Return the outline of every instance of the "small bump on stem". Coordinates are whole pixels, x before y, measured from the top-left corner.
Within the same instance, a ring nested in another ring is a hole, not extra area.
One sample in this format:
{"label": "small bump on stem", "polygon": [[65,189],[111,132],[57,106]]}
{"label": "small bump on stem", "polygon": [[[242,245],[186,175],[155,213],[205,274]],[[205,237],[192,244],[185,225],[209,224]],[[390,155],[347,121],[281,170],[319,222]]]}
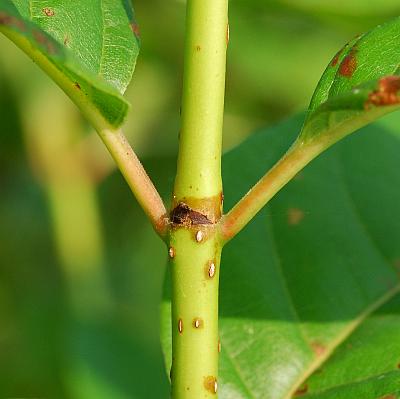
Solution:
{"label": "small bump on stem", "polygon": [[217,380],[216,378],[212,376],[209,376],[204,379],[204,387],[210,392],[214,394],[216,394],[218,389],[218,385]]}
{"label": "small bump on stem", "polygon": [[183,332],[183,323],[182,319],[179,319],[178,324],[178,330],[181,335]]}
{"label": "small bump on stem", "polygon": [[193,327],[197,329],[198,329],[202,327],[203,327],[203,320],[199,318],[195,318],[193,321]]}
{"label": "small bump on stem", "polygon": [[213,261],[209,264],[208,273],[209,278],[213,278],[215,276],[216,268],[215,264]]}
{"label": "small bump on stem", "polygon": [[170,247],[168,251],[168,252],[170,259],[173,259],[175,256],[175,249],[172,247]]}
{"label": "small bump on stem", "polygon": [[198,243],[202,242],[204,237],[204,233],[200,230],[198,232],[197,230],[196,237],[195,235],[196,240]]}

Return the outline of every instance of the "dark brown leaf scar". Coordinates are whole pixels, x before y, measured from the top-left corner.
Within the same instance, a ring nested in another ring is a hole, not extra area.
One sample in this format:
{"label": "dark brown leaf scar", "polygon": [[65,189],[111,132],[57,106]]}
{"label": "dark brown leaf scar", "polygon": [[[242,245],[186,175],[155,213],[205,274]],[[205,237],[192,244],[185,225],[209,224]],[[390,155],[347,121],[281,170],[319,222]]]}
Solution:
{"label": "dark brown leaf scar", "polygon": [[42,9],[43,14],[49,17],[54,16],[55,14],[54,10],[48,7],[46,7]]}
{"label": "dark brown leaf scar", "polygon": [[169,256],[172,260],[175,256],[175,249],[171,246],[168,251]]}
{"label": "dark brown leaf scar", "polygon": [[204,325],[204,323],[202,319],[198,318],[194,318],[193,321],[193,326],[195,329],[199,329],[203,327]]}
{"label": "dark brown leaf scar", "polygon": [[212,376],[209,376],[204,378],[204,386],[206,390],[214,394],[216,394],[218,389],[218,385],[217,380],[216,378]]}
{"label": "dark brown leaf scar", "polygon": [[183,332],[183,323],[182,319],[179,319],[178,324],[178,330],[181,335]]}

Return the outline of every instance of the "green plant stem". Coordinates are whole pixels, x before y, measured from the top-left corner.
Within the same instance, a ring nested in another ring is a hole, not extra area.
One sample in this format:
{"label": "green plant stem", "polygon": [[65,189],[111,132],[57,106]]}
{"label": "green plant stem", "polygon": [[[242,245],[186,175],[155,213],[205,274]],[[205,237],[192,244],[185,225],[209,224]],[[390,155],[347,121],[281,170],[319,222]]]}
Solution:
{"label": "green plant stem", "polygon": [[155,230],[161,237],[165,236],[167,228],[167,212],[164,204],[158,192],[150,179],[143,166],[124,135],[121,130],[114,131],[106,128],[98,128],[97,130],[101,138],[114,159],[118,167],[135,196],[144,211],[152,223]]}
{"label": "green plant stem", "polygon": [[222,207],[221,151],[224,102],[228,14],[228,0],[188,0],[187,7],[184,77],[182,108],[182,122],[176,180],[174,189],[173,212],[178,211],[183,203],[203,218],[202,223],[190,214],[186,220],[173,220],[170,232],[170,247],[172,286],[172,362],[171,378],[173,399],[181,399],[216,398],[218,383],[218,294],[219,266],[222,244],[220,238],[218,222],[221,216]]}
{"label": "green plant stem", "polygon": [[[172,283],[172,323],[173,359],[171,376],[172,388],[172,398],[177,399],[185,398],[189,399],[215,397],[217,389],[218,369],[218,294],[220,258],[222,245],[219,236],[214,228],[210,227],[197,230],[179,228],[171,236],[171,247],[176,253],[171,263]],[[197,231],[203,231],[206,238],[204,243],[198,243],[195,239]]]}
{"label": "green plant stem", "polygon": [[313,144],[309,142],[305,147],[300,141],[296,141],[288,151],[259,181],[221,220],[221,232],[223,241],[227,242],[240,232],[247,224],[274,196],[278,192],[301,170],[327,147],[322,143]]}
{"label": "green plant stem", "polygon": [[222,188],[221,175],[221,152],[225,83],[228,14],[228,0],[188,0],[187,5],[184,75],[182,106],[182,125],[180,136],[178,163],[174,194],[179,199],[194,196],[199,198],[212,197],[219,194]]}

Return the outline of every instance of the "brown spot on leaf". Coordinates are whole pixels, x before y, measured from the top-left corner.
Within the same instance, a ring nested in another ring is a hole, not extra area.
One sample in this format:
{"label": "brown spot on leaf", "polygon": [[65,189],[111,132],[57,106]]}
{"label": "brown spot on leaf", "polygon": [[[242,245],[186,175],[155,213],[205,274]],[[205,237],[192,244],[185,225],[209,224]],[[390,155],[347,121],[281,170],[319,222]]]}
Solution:
{"label": "brown spot on leaf", "polygon": [[322,356],[325,352],[326,351],[326,347],[322,344],[316,341],[315,341],[311,343],[311,347],[317,357],[318,357]]}
{"label": "brown spot on leaf", "polygon": [[352,77],[357,67],[357,61],[356,56],[357,50],[358,49],[352,48],[348,54],[345,57],[341,63],[338,71],[340,75],[345,77],[350,78]]}
{"label": "brown spot on leaf", "polygon": [[55,14],[54,10],[48,7],[46,7],[42,9],[43,14],[49,17],[54,16]]}
{"label": "brown spot on leaf", "polygon": [[38,44],[45,48],[45,49],[49,54],[53,54],[56,53],[56,48],[54,44],[50,38],[40,31],[35,29],[32,32],[33,37]]}
{"label": "brown spot on leaf", "polygon": [[0,12],[0,24],[3,25],[11,25],[14,18],[15,17],[13,17],[9,15],[4,12]]}
{"label": "brown spot on leaf", "polygon": [[338,64],[340,57],[342,54],[345,48],[344,46],[342,49],[338,51],[332,60],[330,65],[333,67],[334,67]]}
{"label": "brown spot on leaf", "polygon": [[299,397],[305,395],[308,391],[308,386],[309,385],[305,384],[303,385],[296,390],[293,396],[294,397]]}
{"label": "brown spot on leaf", "polygon": [[74,87],[78,89],[79,90],[81,90],[81,87],[79,83],[77,82],[75,82],[74,85]]}
{"label": "brown spot on leaf", "polygon": [[400,76],[386,76],[388,77],[381,78],[378,83],[378,87],[376,90],[369,94],[368,99],[365,104],[365,109],[370,109],[371,106],[385,106],[399,104],[400,102],[400,98],[398,95],[400,88]]}
{"label": "brown spot on leaf", "polygon": [[199,45],[196,46],[196,51],[199,52],[201,51],[201,46]]}
{"label": "brown spot on leaf", "polygon": [[141,35],[140,29],[139,25],[135,22],[132,22],[130,25],[130,27],[132,31],[137,39],[140,39]]}
{"label": "brown spot on leaf", "polygon": [[287,214],[288,224],[293,226],[297,225],[303,220],[304,216],[304,212],[301,210],[297,208],[290,208]]}
{"label": "brown spot on leaf", "polygon": [[208,219],[206,215],[192,209],[186,204],[181,201],[173,210],[171,213],[171,222],[176,225],[189,226],[195,225],[199,225],[212,224],[212,222]]}
{"label": "brown spot on leaf", "polygon": [[204,378],[204,386],[206,390],[214,394],[218,393],[217,392],[218,386],[216,378],[212,376],[209,376]]}
{"label": "brown spot on leaf", "polygon": [[15,27],[19,29],[21,31],[25,31],[26,27],[23,21],[15,17],[4,12],[0,12],[0,25],[3,25],[11,27]]}
{"label": "brown spot on leaf", "polygon": [[304,174],[302,172],[298,172],[300,173],[297,173],[293,179],[296,181],[300,181],[304,179]]}
{"label": "brown spot on leaf", "polygon": [[68,46],[70,41],[70,39],[68,35],[67,34],[64,38],[64,41],[63,42],[65,46]]}

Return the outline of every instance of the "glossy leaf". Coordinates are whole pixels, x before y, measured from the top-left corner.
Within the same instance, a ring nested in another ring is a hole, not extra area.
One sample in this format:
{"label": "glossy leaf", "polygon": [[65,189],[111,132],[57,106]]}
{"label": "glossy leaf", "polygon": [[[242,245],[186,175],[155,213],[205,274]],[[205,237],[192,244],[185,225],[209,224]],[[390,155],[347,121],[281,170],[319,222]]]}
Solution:
{"label": "glossy leaf", "polygon": [[139,38],[132,8],[128,0],[89,0],[84,2],[53,0],[48,1],[10,0],[1,0],[0,5],[0,30],[29,55],[77,104],[88,118],[97,126],[106,124],[116,128],[123,122],[129,106],[122,96],[131,79],[139,49]]}
{"label": "glossy leaf", "polygon": [[400,106],[400,67],[400,17],[392,21],[378,27],[368,33],[355,38],[340,51],[335,56],[326,69],[318,85],[311,101],[307,118],[299,139],[304,143],[319,141],[325,148],[351,132],[396,109]]}
{"label": "glossy leaf", "polygon": [[[397,294],[400,287],[396,259],[400,259],[400,226],[398,222],[400,198],[400,136],[396,128],[398,116],[390,130],[380,123],[364,129],[362,133],[345,140],[309,166],[271,201],[267,207],[224,249],[222,259],[220,301],[220,332],[222,348],[220,362],[219,397],[224,399],[249,398],[282,399],[307,394],[308,390],[302,385],[310,374],[318,376],[317,370],[332,354],[336,355],[335,349],[348,337],[356,340],[360,330],[355,330],[371,312]],[[223,163],[226,205],[228,209],[245,193],[250,183],[255,182],[267,166],[271,166],[285,151],[301,124],[301,118],[296,118],[270,130],[262,131],[225,156]],[[371,340],[373,336],[367,336],[361,348],[364,361],[370,357],[374,359],[373,375],[387,375],[388,380],[400,377],[395,360],[398,343],[391,343],[393,328],[386,338]],[[343,399],[366,398],[371,396],[356,396],[353,392],[373,393],[375,398],[393,393],[393,383],[383,384],[380,379],[359,384],[363,391],[343,390],[335,397]],[[366,375],[365,366],[354,367],[355,360],[329,372],[330,387],[340,385],[345,375],[350,383],[363,379]],[[165,299],[162,306],[163,346],[168,349],[169,337],[169,301]],[[328,382],[311,379],[309,383],[311,394],[314,383],[321,393]]]}

